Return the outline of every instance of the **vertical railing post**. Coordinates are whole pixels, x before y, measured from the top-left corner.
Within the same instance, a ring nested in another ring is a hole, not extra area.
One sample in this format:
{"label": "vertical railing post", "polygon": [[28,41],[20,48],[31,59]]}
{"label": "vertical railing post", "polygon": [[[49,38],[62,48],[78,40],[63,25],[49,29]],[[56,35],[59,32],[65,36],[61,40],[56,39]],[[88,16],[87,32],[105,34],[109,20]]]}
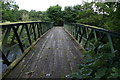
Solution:
{"label": "vertical railing post", "polygon": [[42,24],[41,22],[40,26],[40,30],[42,31],[40,31],[42,36],[43,33]]}
{"label": "vertical railing post", "polygon": [[[11,28],[9,27],[7,29],[6,33],[5,34],[4,38],[3,38],[3,40],[2,40],[2,48],[4,48],[8,38],[8,39],[9,35],[10,34]],[[3,50],[4,50],[4,49]],[[3,51],[4,52],[4,51]]]}
{"label": "vertical railing post", "polygon": [[47,30],[47,23],[45,23],[45,29],[44,34]]}
{"label": "vertical railing post", "polygon": [[25,27],[27,34],[30,45],[32,44],[29,31],[28,28],[27,24]]}
{"label": "vertical railing post", "polygon": [[74,35],[74,26],[70,25],[72,26],[72,35]]}
{"label": "vertical railing post", "polygon": [[37,26],[38,38],[40,37],[40,31],[39,26],[40,26],[38,22]]}
{"label": "vertical railing post", "polygon": [[70,28],[71,26],[70,30],[71,34],[73,33],[72,30],[73,32],[72,27],[71,25]]}
{"label": "vertical railing post", "polygon": [[11,62],[9,62],[9,61],[6,57],[3,52],[0,51],[2,54],[3,63],[6,64],[8,65],[6,66],[9,66]]}
{"label": "vertical railing post", "polygon": [[79,43],[81,43],[83,35],[84,35],[85,31],[85,27],[82,27],[82,31],[83,30],[80,37]]}
{"label": "vertical railing post", "polygon": [[34,40],[36,40],[36,38],[35,27],[34,23],[32,23],[32,25],[34,36]]}
{"label": "vertical railing post", "polygon": [[44,22],[42,25],[42,35],[44,32]]}
{"label": "vertical railing post", "polygon": [[108,39],[110,43],[111,52],[113,53],[114,52],[114,48],[112,39],[110,35],[111,34],[107,34]]}
{"label": "vertical railing post", "polygon": [[85,48],[89,40],[92,36],[93,29],[92,29],[88,36],[87,41],[85,43],[84,48]]}
{"label": "vertical railing post", "polygon": [[75,27],[76,25],[76,41],[78,38],[78,27],[76,23]]}
{"label": "vertical railing post", "polygon": [[15,27],[11,28],[13,29],[14,33],[19,44],[19,46],[22,52],[24,52],[24,50],[22,46],[22,42],[21,42],[16,29]]}
{"label": "vertical railing post", "polygon": [[[105,36],[105,34],[103,34],[99,39],[98,41],[101,42],[102,42],[102,41]],[[95,47],[94,51],[96,51],[96,53],[99,46],[99,44]]]}
{"label": "vertical railing post", "polygon": [[75,30],[76,26],[73,25],[74,30],[73,31],[73,35],[75,38],[75,32],[76,34]]}
{"label": "vertical railing post", "polygon": [[[14,34],[10,43],[10,47],[13,43],[15,38],[15,34]],[[6,57],[8,57],[10,50],[8,50],[6,54]],[[17,31],[19,27],[17,27],[16,29]]]}
{"label": "vertical railing post", "polygon": [[95,29],[94,32],[93,31],[94,34],[95,40],[97,43],[97,37]]}

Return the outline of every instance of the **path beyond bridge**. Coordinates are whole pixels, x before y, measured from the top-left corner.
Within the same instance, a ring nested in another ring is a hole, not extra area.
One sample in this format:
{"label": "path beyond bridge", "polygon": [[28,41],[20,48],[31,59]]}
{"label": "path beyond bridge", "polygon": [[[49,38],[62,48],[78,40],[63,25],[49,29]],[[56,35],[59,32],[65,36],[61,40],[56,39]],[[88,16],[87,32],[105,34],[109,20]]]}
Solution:
{"label": "path beyond bridge", "polygon": [[54,27],[48,31],[37,43],[38,44],[34,45],[27,55],[20,61],[14,69],[10,71],[10,73],[5,77],[8,78],[18,78],[16,79],[23,78],[61,78],[65,77],[73,72],[75,72],[79,70],[78,64],[81,64],[81,55],[83,52],[83,50],[81,48],[68,32],[62,27]]}

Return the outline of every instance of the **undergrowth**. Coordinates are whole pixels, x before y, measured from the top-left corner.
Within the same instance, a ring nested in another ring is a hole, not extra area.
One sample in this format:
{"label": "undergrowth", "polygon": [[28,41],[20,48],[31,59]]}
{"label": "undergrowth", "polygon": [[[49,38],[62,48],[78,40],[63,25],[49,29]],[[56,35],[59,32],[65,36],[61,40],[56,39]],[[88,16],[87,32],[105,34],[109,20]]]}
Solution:
{"label": "undergrowth", "polygon": [[105,44],[102,44],[98,46],[97,50],[93,49],[95,48],[89,49],[89,51],[85,51],[85,52],[82,56],[84,60],[82,64],[79,64],[79,71],[71,74],[72,75],[69,75],[70,78],[85,79],[93,79],[91,80],[98,79],[102,80],[106,79],[104,80],[109,79],[119,79],[120,77],[120,55],[118,50],[117,52],[117,50],[112,53],[111,53],[109,49],[110,45],[109,43]]}

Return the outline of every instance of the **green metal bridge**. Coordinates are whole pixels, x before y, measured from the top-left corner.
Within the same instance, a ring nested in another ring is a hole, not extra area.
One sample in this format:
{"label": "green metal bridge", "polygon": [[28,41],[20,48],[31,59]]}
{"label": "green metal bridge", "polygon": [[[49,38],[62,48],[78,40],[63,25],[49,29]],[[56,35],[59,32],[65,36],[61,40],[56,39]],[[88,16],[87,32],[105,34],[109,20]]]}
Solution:
{"label": "green metal bridge", "polygon": [[64,23],[64,26],[53,26],[53,23],[49,22],[18,22],[20,23],[1,24],[2,28],[2,50],[0,51],[2,55],[3,66],[3,70],[2,75],[3,79],[10,78],[14,78],[18,80],[22,78],[64,78],[71,73],[74,72],[78,71],[79,67],[78,64],[84,63],[81,55],[84,54],[84,51],[88,51],[89,49],[93,49],[97,52],[99,51],[98,48],[101,47],[102,49],[102,45],[107,43],[111,44],[110,45],[108,49],[110,54],[116,51],[120,51],[119,45],[120,43],[120,33],[113,32],[111,31],[96,27],[88,25],[82,24],[68,23]]}

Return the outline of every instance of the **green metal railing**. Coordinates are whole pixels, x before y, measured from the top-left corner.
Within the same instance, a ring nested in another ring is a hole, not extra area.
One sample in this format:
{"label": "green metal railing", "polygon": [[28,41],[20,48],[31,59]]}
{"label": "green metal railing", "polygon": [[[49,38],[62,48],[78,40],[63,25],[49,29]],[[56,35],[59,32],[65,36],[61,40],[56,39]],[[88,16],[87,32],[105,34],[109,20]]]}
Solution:
{"label": "green metal railing", "polygon": [[93,26],[82,24],[69,23],[65,23],[64,26],[64,28],[68,30],[75,38],[84,48],[85,50],[94,49],[96,51],[98,51],[98,48],[102,47],[103,45],[108,43],[110,45],[108,50],[111,54],[112,53],[116,51],[118,51],[120,54],[120,33],[113,32],[102,28],[100,28]]}
{"label": "green metal railing", "polygon": [[3,63],[9,65],[10,65],[11,61],[12,62],[17,58],[35,41],[42,35],[47,31],[53,27],[53,23],[47,22],[21,22],[19,23],[15,23],[5,24],[1,24],[0,26],[2,26],[2,50],[1,49],[2,55]]}

